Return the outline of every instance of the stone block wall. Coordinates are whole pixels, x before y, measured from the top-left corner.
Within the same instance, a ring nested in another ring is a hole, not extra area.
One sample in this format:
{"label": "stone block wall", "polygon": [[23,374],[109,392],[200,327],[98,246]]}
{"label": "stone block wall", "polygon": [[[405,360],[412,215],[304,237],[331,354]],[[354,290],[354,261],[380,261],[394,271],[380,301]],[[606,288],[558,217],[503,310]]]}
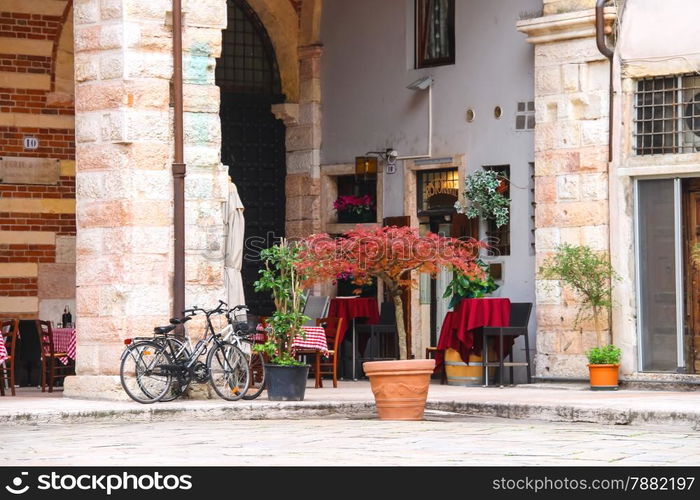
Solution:
{"label": "stone block wall", "polygon": [[[173,72],[171,0],[75,0],[75,46],[78,228],[77,255],[78,376],[67,381],[66,395],[119,396],[118,370],[123,338],[149,334],[154,326],[167,321],[172,312],[173,234],[173,114],[170,84]],[[219,89],[215,86],[214,66],[221,49],[221,30],[226,24],[226,0],[183,1],[183,53],[185,152],[187,175],[185,183],[186,263],[186,304],[207,307],[224,298],[223,283],[224,206],[228,190],[228,176],[220,161]]]}
{"label": "stone block wall", "polygon": [[[604,253],[609,252],[608,156],[608,95],[609,62],[596,48],[593,10],[576,10],[596,5],[594,1],[570,1],[545,1],[545,17],[520,22],[518,28],[529,36],[528,40],[535,44],[535,92],[536,114],[535,144],[536,264],[539,268],[560,244],[585,245]],[[587,377],[585,351],[596,345],[595,326],[590,318],[576,323],[580,302],[573,292],[559,282],[537,279],[537,340],[536,373],[542,377]],[[608,325],[605,319],[600,326],[607,331]]]}
{"label": "stone block wall", "polygon": [[[37,318],[59,321],[66,304],[75,312],[75,147],[73,93],[73,21],[70,1],[36,0],[29,2],[0,2],[0,157],[10,159],[18,157],[48,159],[48,169],[56,169],[48,181],[39,174],[23,173],[21,183],[0,179],[0,317]],[[37,149],[24,149],[24,137],[31,137],[39,140]]]}

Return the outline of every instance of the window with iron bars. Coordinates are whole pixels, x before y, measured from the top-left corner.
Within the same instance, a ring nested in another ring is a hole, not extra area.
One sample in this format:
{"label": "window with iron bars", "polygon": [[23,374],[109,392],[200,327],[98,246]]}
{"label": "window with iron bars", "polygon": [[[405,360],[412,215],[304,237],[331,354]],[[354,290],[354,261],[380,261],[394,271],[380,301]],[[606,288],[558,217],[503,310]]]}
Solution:
{"label": "window with iron bars", "polygon": [[700,76],[693,74],[647,78],[638,81],[634,104],[634,116],[635,122],[633,148],[636,155],[647,155],[693,153],[700,152]]}

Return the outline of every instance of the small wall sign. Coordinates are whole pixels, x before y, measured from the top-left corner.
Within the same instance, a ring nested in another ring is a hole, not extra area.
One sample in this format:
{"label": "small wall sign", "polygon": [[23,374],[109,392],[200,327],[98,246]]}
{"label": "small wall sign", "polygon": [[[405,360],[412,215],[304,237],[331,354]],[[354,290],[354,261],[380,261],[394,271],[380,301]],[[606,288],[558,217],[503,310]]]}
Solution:
{"label": "small wall sign", "polygon": [[23,138],[23,142],[24,150],[34,150],[38,149],[39,145],[39,141],[37,137],[26,136]]}

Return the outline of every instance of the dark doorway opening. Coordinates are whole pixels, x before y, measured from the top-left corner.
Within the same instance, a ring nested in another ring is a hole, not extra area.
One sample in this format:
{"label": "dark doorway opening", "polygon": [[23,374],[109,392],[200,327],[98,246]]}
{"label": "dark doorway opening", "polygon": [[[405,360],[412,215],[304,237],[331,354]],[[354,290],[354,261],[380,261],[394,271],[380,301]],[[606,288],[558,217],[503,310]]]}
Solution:
{"label": "dark doorway opening", "polygon": [[245,208],[245,245],[242,276],[247,304],[255,314],[270,315],[274,309],[270,293],[255,293],[253,286],[261,266],[259,251],[269,247],[285,235],[285,189],[286,169],[285,126],[271,113],[271,105],[284,101],[277,62],[272,44],[262,23],[250,6],[243,0],[228,0],[228,27],[223,33],[223,48],[221,58],[217,60],[216,81],[221,90],[222,163],[228,166],[231,179],[236,186]]}

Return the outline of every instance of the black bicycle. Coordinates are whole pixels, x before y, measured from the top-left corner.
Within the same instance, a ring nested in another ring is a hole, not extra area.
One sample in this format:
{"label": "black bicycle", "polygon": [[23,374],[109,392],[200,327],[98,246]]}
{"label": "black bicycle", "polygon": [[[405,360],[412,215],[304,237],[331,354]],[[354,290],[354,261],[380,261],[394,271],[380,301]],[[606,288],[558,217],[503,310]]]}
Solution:
{"label": "black bicycle", "polygon": [[[228,313],[227,304],[220,300],[216,309],[207,310],[196,307],[183,311],[184,316],[180,318],[171,318],[170,325],[154,328],[154,338],[126,339],[127,346],[121,358],[120,379],[125,392],[138,403],[153,403],[159,401],[170,401],[183,394],[192,381],[203,383],[209,382],[216,393],[224,399],[232,401],[240,399],[245,395],[250,383],[249,358],[234,344],[222,338],[222,332],[215,332],[210,318],[214,315]],[[206,316],[206,335],[190,350],[188,338],[186,343],[171,335],[176,327],[192,319],[199,311]],[[206,362],[202,362],[198,359],[208,352]]]}

